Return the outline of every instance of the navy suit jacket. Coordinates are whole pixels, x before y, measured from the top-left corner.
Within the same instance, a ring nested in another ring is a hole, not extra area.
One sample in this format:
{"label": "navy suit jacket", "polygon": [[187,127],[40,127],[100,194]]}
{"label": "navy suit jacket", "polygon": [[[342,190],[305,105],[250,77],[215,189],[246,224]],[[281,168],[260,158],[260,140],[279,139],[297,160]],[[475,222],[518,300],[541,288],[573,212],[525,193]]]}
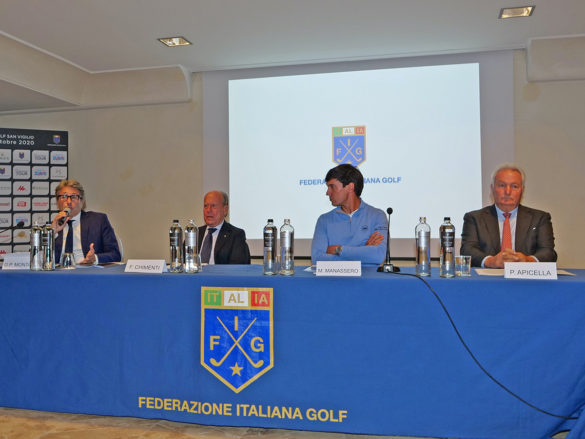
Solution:
{"label": "navy suit jacket", "polygon": [[[250,264],[250,255],[249,248],[246,241],[245,231],[230,224],[225,220],[217,238],[214,249],[214,258],[215,264]],[[198,250],[200,251],[207,226],[198,227]]]}
{"label": "navy suit jacket", "polygon": [[[554,237],[550,214],[546,212],[519,205],[517,215],[515,237],[515,251],[523,253],[528,256],[534,256],[541,262],[556,262],[557,254],[554,249]],[[498,219],[495,204],[479,210],[466,213],[464,217],[462,236],[461,255],[472,255],[472,266],[480,266],[485,257],[495,255],[501,251],[501,243]]]}
{"label": "navy suit jacket", "polygon": [[[121,261],[121,257],[115,233],[108,219],[106,214],[92,211],[82,211],[80,219],[81,235],[81,245],[84,256],[89,252],[90,244],[94,243],[94,250],[100,264]],[[60,261],[60,259],[63,243],[63,231],[57,235],[55,242],[55,253],[56,261]]]}

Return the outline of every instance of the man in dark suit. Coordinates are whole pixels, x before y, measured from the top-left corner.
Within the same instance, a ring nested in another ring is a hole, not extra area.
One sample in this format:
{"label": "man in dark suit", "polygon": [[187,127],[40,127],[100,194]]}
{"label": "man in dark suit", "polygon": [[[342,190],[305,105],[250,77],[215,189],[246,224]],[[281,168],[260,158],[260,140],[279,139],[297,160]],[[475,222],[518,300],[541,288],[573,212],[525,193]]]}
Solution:
{"label": "man in dark suit", "polygon": [[229,210],[229,203],[227,193],[216,191],[211,191],[204,196],[204,203],[203,214],[206,225],[198,228],[198,245],[202,262],[210,264],[250,264],[250,254],[244,230],[237,228],[224,220]]}
{"label": "man in dark suit", "polygon": [[557,260],[557,255],[554,249],[554,237],[550,213],[530,208],[520,205],[524,189],[525,175],[521,169],[513,165],[507,164],[499,167],[493,174],[491,188],[494,204],[465,214],[462,235],[461,255],[468,255],[472,256],[472,265],[490,268],[504,268],[504,262],[553,262]]}
{"label": "man in dark suit", "polygon": [[115,233],[108,219],[106,214],[92,211],[86,212],[86,201],[83,187],[77,180],[62,180],[55,190],[57,205],[60,211],[53,220],[52,226],[56,233],[55,246],[55,259],[60,262],[62,253],[74,253],[76,264],[87,265],[101,264],[121,261],[121,255]]}

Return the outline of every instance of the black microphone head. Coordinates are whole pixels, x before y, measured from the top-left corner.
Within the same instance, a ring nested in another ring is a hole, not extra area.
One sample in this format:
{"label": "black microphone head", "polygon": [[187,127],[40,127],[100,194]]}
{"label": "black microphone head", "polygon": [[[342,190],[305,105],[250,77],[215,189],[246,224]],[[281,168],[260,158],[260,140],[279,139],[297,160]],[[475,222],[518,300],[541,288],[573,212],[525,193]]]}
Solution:
{"label": "black microphone head", "polygon": [[19,221],[16,225],[16,228],[19,229],[24,227],[24,221],[23,220]]}
{"label": "black microphone head", "polygon": [[388,210],[387,211],[388,215],[391,215],[393,213],[393,209],[390,207],[386,209]]}
{"label": "black microphone head", "polygon": [[67,206],[63,211],[67,214],[68,217],[70,214],[70,210]]}

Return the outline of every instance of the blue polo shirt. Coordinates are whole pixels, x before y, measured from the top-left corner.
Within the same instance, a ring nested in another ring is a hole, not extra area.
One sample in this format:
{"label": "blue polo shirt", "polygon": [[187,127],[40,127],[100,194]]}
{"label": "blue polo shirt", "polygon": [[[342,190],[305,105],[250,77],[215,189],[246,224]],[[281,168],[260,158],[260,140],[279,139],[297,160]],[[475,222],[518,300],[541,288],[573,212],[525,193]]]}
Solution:
{"label": "blue polo shirt", "polygon": [[[350,215],[344,213],[340,206],[320,216],[317,221],[312,242],[312,264],[320,260],[330,261],[341,260],[359,260],[365,265],[377,266],[384,262],[387,242],[387,219],[384,212],[361,201],[359,208]],[[366,242],[374,232],[378,232],[384,236],[384,240],[377,246],[365,246]],[[329,245],[342,245],[341,255],[326,254]]]}

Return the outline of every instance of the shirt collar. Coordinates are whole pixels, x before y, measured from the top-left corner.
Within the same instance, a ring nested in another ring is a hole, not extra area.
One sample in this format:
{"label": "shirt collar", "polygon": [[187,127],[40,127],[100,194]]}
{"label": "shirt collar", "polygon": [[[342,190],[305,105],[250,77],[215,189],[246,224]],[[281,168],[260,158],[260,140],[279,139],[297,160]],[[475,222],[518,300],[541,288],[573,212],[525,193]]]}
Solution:
{"label": "shirt collar", "polygon": [[[217,233],[222,227],[225,221],[222,221],[221,223],[215,226],[212,227],[215,228],[216,229],[214,233]],[[207,232],[211,227],[209,226],[207,226]]]}
{"label": "shirt collar", "polygon": [[[497,205],[494,205],[496,209],[498,218],[499,220],[503,221],[505,220],[504,213],[502,210],[497,207]],[[518,205],[516,208],[511,211],[510,212],[510,219],[512,219],[516,218],[517,213],[518,209]]]}

